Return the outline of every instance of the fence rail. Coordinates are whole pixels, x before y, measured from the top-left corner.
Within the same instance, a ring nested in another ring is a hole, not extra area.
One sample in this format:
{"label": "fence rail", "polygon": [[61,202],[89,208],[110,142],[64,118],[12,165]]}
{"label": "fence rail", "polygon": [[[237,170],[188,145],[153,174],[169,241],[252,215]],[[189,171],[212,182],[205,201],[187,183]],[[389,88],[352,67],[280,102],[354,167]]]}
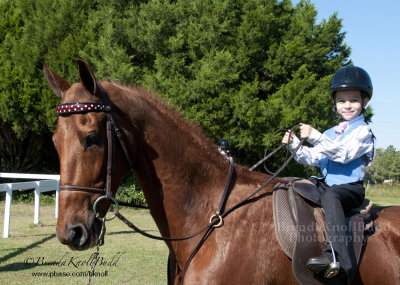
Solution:
{"label": "fence rail", "polygon": [[5,206],[4,219],[3,238],[9,238],[9,231],[11,211],[12,195],[12,191],[21,190],[34,189],[35,204],[34,217],[34,224],[39,224],[40,202],[40,193],[45,192],[52,191],[56,191],[55,206],[55,218],[58,218],[58,207],[59,185],[59,175],[32,174],[12,173],[0,173],[0,178],[28,179],[44,179],[42,180],[32,181],[26,182],[6,183],[0,184],[0,192],[6,192]]}

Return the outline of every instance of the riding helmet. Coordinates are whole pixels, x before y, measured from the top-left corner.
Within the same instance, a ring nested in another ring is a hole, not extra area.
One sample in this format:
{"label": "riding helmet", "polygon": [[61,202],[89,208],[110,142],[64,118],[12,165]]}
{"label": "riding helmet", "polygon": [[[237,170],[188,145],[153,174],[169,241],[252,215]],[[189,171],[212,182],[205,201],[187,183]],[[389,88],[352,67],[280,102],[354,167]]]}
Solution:
{"label": "riding helmet", "polygon": [[370,99],[371,99],[373,91],[372,81],[371,81],[370,77],[367,72],[363,69],[356,66],[350,65],[340,69],[336,71],[330,83],[329,91],[332,97],[337,90],[348,89],[353,89],[360,90]]}

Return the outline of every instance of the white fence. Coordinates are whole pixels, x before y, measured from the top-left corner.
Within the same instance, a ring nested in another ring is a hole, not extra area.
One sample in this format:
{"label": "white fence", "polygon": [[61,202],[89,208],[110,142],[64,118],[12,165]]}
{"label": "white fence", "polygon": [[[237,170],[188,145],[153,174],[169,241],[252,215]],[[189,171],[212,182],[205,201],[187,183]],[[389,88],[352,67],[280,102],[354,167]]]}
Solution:
{"label": "white fence", "polygon": [[0,184],[0,192],[6,192],[4,219],[3,238],[9,238],[9,230],[11,210],[12,195],[12,191],[17,190],[21,190],[34,189],[35,204],[34,215],[34,224],[39,224],[40,200],[40,193],[45,192],[52,191],[56,191],[55,206],[55,218],[58,218],[58,207],[59,185],[59,175],[28,174],[8,173],[0,173],[0,178],[32,179],[43,179],[45,180],[36,181]]}

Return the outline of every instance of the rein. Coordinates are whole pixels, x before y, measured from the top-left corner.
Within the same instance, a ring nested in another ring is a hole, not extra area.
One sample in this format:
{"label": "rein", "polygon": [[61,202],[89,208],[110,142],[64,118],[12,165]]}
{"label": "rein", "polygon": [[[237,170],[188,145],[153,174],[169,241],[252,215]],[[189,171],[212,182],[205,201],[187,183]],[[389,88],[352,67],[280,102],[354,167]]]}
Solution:
{"label": "rein", "polygon": [[[111,105],[108,95],[101,85],[97,84],[101,92],[103,104],[99,103],[84,102],[70,103],[65,103],[57,105],[57,116],[66,116],[91,112],[102,112],[106,114],[107,152],[107,167],[106,182],[104,188],[99,188],[76,185],[59,185],[59,191],[82,191],[97,194],[103,194],[94,202],[93,209],[97,218],[101,219],[104,228],[105,221],[112,220],[116,216],[128,226],[142,235],[153,239],[167,241],[181,241],[193,238],[204,232],[205,233],[195,248],[187,261],[183,270],[180,284],[183,284],[184,277],[190,263],[203,244],[215,228],[223,226],[223,218],[236,209],[250,202],[253,197],[275,179],[293,158],[294,154],[291,155],[275,173],[263,184],[250,195],[224,212],[224,207],[228,197],[228,193],[231,186],[232,177],[235,170],[232,157],[228,158],[230,166],[228,175],[224,190],[218,207],[215,214],[210,219],[209,224],[190,236],[173,238],[151,235],[138,228],[120,213],[118,203],[112,195],[112,183],[111,178],[113,170],[114,160],[114,134],[116,135],[122,148],[128,163],[130,170],[132,171],[132,163],[126,146],[122,138],[122,134],[116,125],[111,114]],[[97,203],[102,199],[110,200],[116,204],[116,210],[111,218],[101,217],[96,209]],[[261,163],[270,157],[285,145],[282,145],[262,159]],[[98,237],[97,246],[97,255],[99,250],[100,240],[104,234],[102,229],[102,234]],[[301,146],[303,139],[297,148],[293,153]],[[92,278],[89,278],[89,285]],[[94,265],[91,270],[94,271]]]}

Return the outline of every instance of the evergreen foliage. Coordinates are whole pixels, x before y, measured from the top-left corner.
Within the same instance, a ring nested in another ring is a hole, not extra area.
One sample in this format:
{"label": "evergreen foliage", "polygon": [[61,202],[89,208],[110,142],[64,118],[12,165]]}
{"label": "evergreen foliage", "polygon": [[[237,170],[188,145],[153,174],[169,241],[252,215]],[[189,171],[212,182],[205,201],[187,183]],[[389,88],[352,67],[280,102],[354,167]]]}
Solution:
{"label": "evergreen foliage", "polygon": [[392,180],[391,184],[396,183],[400,183],[400,151],[398,151],[391,145],[385,149],[377,149],[375,157],[371,164],[367,169],[366,176],[366,180],[375,184],[383,183],[385,179],[386,180]]}
{"label": "evergreen foliage", "polygon": [[[309,1],[301,1],[294,8],[290,0],[178,0],[174,1],[82,0],[2,0],[0,4],[0,62],[0,117],[3,122],[10,125],[16,136],[15,143],[20,143],[31,134],[55,129],[56,118],[55,107],[59,99],[54,96],[44,79],[42,68],[43,61],[70,82],[78,80],[74,58],[79,57],[90,62],[98,79],[103,80],[113,79],[126,83],[143,85],[164,96],[166,100],[184,113],[187,118],[201,125],[207,135],[216,142],[223,137],[231,142],[231,152],[237,161],[243,164],[251,165],[261,158],[270,136],[278,128],[287,128],[300,122],[306,122],[323,131],[335,123],[331,114],[332,102],[328,94],[329,79],[337,69],[349,63],[350,49],[344,42],[345,33],[341,31],[342,25],[336,14],[320,23],[316,23],[317,10]],[[310,174],[310,169],[293,163],[285,174],[305,176]],[[278,155],[271,167],[276,169],[283,157],[283,153]],[[280,143],[280,137],[273,141]]]}

